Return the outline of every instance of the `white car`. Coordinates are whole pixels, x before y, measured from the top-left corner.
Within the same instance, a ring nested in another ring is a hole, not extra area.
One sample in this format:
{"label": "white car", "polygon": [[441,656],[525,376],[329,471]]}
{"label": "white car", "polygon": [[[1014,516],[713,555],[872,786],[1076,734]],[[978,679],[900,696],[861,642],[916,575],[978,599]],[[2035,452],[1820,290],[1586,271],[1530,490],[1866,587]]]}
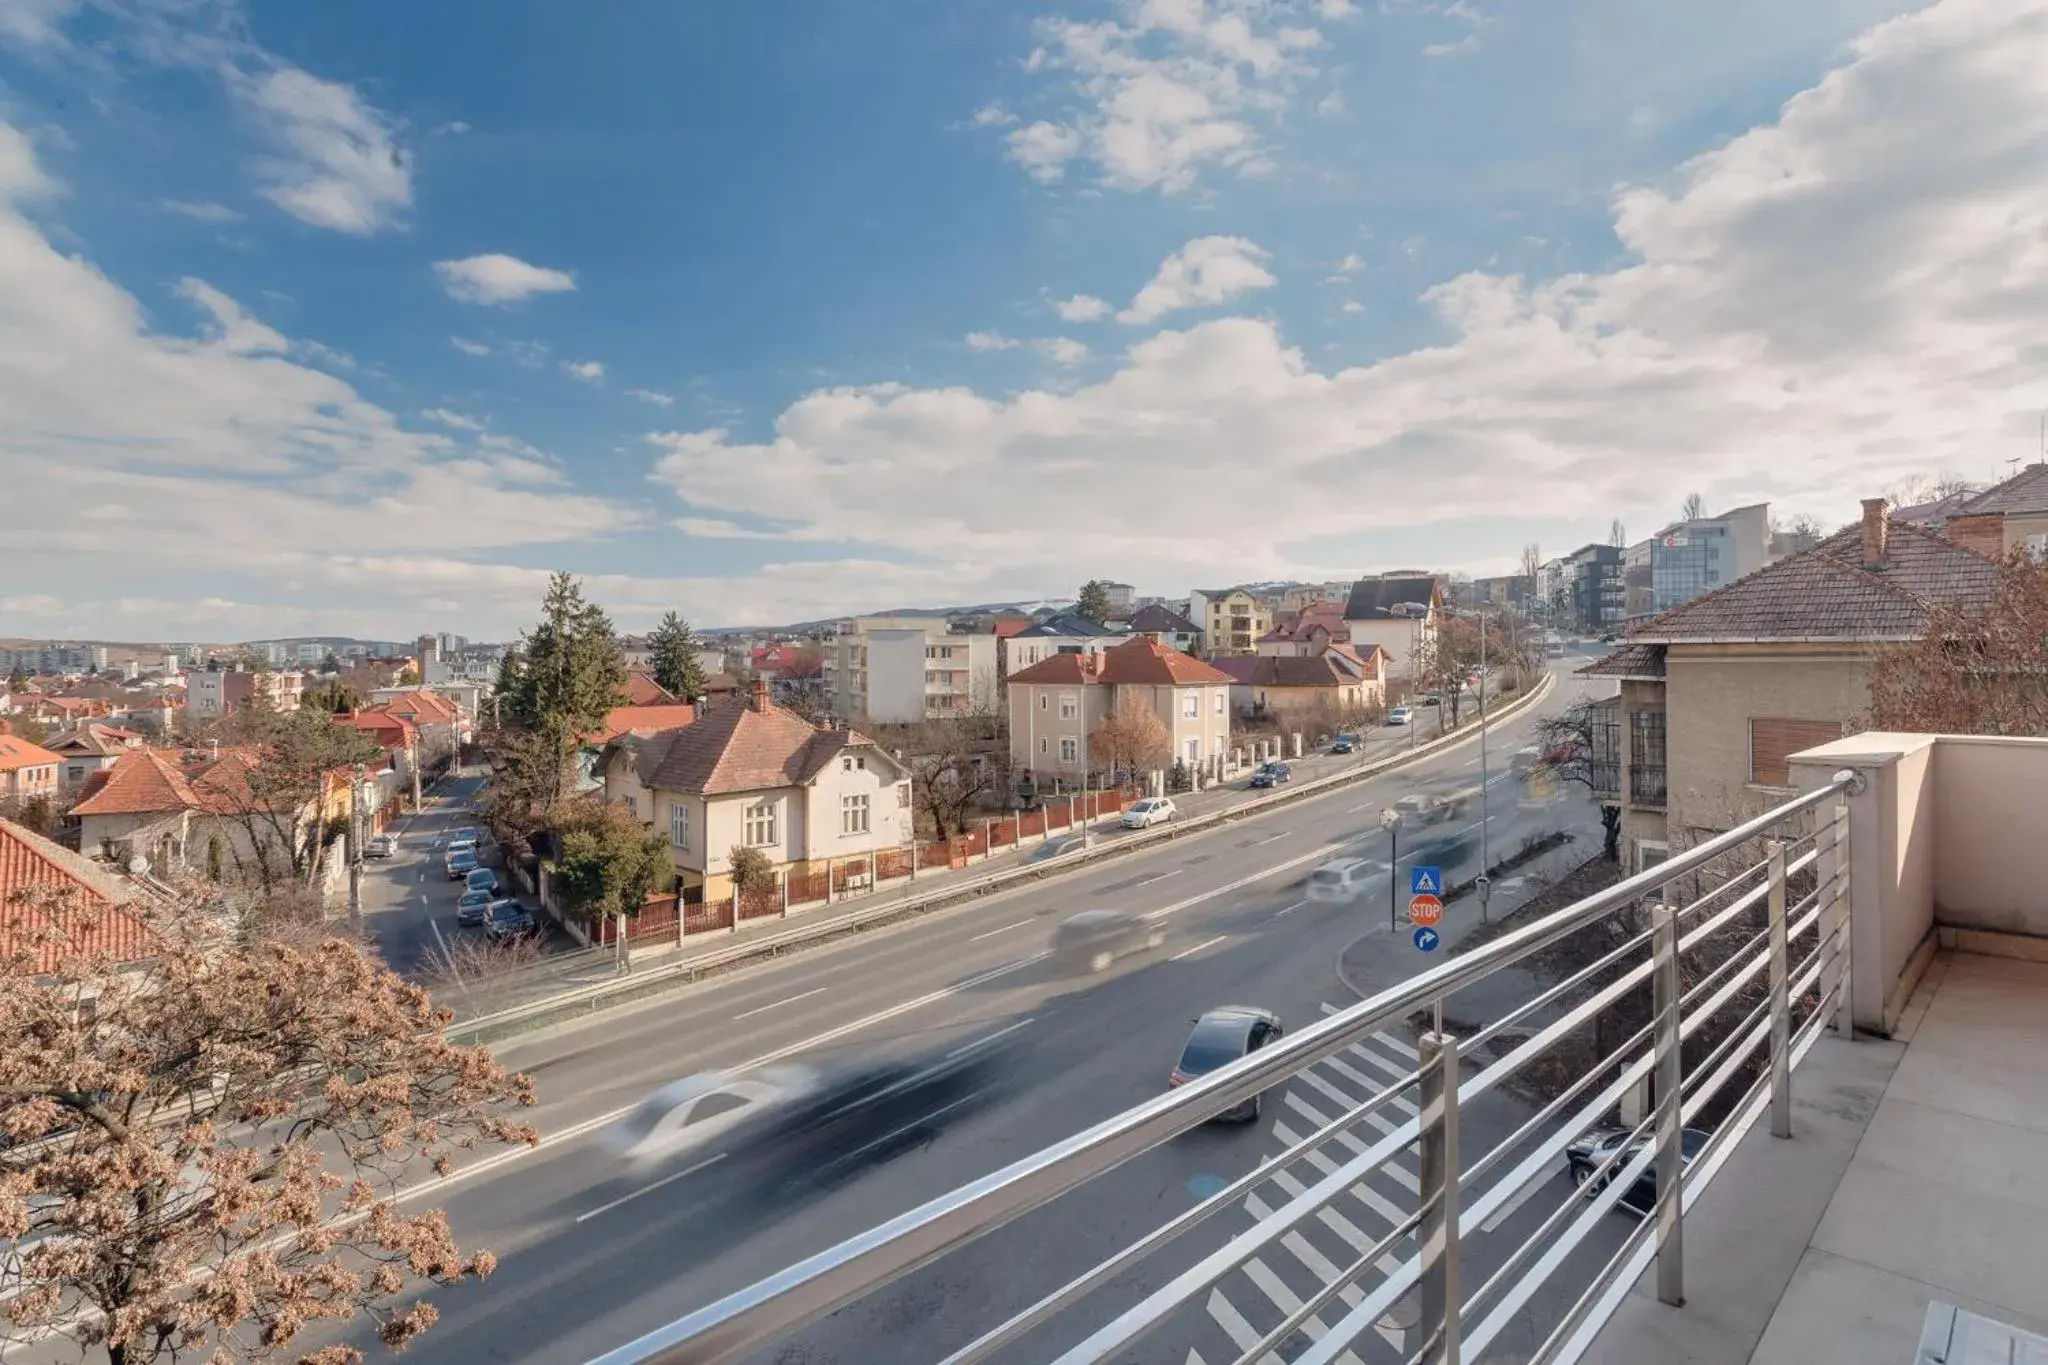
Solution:
{"label": "white car", "polygon": [[1122,813],[1121,825],[1127,829],[1142,829],[1171,820],[1178,812],[1169,797],[1151,797],[1139,800]]}
{"label": "white car", "polygon": [[1307,880],[1307,899],[1319,902],[1347,903],[1370,891],[1384,886],[1389,871],[1388,864],[1381,860],[1362,858],[1334,859],[1316,868]]}
{"label": "white car", "polygon": [[369,840],[364,854],[370,858],[389,858],[394,856],[397,850],[397,838],[388,834],[379,834]]}
{"label": "white car", "polygon": [[1398,706],[1388,712],[1384,723],[1388,726],[1406,726],[1412,723],[1413,715],[1412,708],[1405,706]]}
{"label": "white car", "polygon": [[681,1158],[716,1156],[743,1127],[750,1127],[818,1092],[822,1082],[817,1072],[802,1066],[774,1066],[752,1071],[703,1073],[678,1080],[650,1095],[626,1117],[602,1132],[599,1143],[614,1157],[630,1167],[641,1168]]}

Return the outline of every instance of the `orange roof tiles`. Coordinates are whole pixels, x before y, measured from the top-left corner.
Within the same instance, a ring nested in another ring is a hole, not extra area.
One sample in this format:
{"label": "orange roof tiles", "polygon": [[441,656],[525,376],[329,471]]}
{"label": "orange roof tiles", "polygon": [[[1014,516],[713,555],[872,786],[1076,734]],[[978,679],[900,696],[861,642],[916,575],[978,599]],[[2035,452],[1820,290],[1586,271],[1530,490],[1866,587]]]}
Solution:
{"label": "orange roof tiles", "polygon": [[148,953],[153,939],[145,925],[120,906],[130,898],[124,887],[92,862],[18,825],[0,819],[0,957],[28,950],[35,972],[52,971],[63,958],[106,953],[118,960],[132,960]]}
{"label": "orange roof tiles", "polygon": [[626,699],[625,705],[639,707],[677,704],[679,699],[658,684],[650,673],[634,668],[628,672],[622,691]]}
{"label": "orange roof tiles", "polygon": [[59,755],[19,736],[9,735],[0,735],[0,772],[18,771],[27,768],[61,764],[63,760]]}
{"label": "orange roof tiles", "polygon": [[1012,674],[1010,682],[1049,684],[1108,683],[1118,685],[1211,685],[1232,683],[1230,675],[1150,637],[1140,637],[1090,655],[1061,653]]}
{"label": "orange roof tiles", "polygon": [[111,767],[95,775],[88,783],[85,796],[73,809],[72,814],[80,816],[147,814],[203,808],[204,803],[193,790],[190,780],[164,749],[144,748],[124,751]]}
{"label": "orange roof tiles", "polygon": [[607,714],[603,727],[589,742],[603,744],[625,733],[648,734],[677,728],[691,724],[696,720],[696,708],[690,704],[679,703],[663,705],[628,705],[615,708]]}

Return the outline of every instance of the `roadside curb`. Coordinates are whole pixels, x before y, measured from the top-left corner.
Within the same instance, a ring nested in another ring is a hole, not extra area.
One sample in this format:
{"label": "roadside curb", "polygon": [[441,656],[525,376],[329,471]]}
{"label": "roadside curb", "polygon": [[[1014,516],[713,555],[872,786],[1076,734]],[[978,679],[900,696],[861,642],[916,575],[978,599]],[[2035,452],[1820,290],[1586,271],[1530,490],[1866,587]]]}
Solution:
{"label": "roadside curb", "polygon": [[[656,966],[646,973],[597,983],[451,1025],[444,1034],[450,1041],[473,1045],[494,1043],[642,1000],[753,963],[923,915],[1201,833],[1373,778],[1477,740],[1481,727],[1473,725],[1415,746],[1399,755],[1270,792],[1253,800],[1054,858],[1041,865],[1014,867],[963,881],[922,898],[908,897],[831,920],[811,923]],[[1556,686],[1556,674],[1546,671],[1535,686],[1487,715],[1488,728],[1512,719],[1543,701]]]}

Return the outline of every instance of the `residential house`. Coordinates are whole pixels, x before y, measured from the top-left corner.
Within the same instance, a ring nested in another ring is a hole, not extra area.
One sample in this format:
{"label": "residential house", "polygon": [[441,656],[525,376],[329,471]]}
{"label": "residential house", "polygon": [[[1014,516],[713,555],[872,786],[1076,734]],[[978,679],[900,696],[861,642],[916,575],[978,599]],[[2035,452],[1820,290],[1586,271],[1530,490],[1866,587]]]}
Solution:
{"label": "residential house", "polygon": [[934,718],[959,717],[994,708],[1000,687],[997,637],[992,633],[961,633],[936,618],[859,618],[824,647],[823,670],[829,702],[836,715],[877,723],[902,723]]}
{"label": "residential house", "polygon": [[78,791],[92,774],[110,767],[123,751],[144,746],[147,738],[140,732],[105,723],[87,721],[74,728],[51,734],[42,746],[60,757],[65,765],[60,779],[63,789]]}
{"label": "residential house", "polygon": [[1202,630],[1209,654],[1213,657],[1254,654],[1257,639],[1272,629],[1273,611],[1264,599],[1246,587],[1226,589],[1199,589],[1191,592],[1188,617]]}
{"label": "residential house", "polygon": [[1326,606],[1336,609],[1340,614],[1348,595],[1349,583],[1327,583],[1323,584],[1298,584],[1290,586],[1281,593],[1279,612],[1300,615],[1317,606]]}
{"label": "residential house", "polygon": [[1120,632],[1074,613],[1060,613],[1033,624],[1003,640],[1001,649],[1006,678],[1057,654],[1095,652],[1122,639]]}
{"label": "residential house", "polygon": [[1232,678],[1233,707],[1243,716],[1274,719],[1289,727],[1315,726],[1330,730],[1355,721],[1385,702],[1384,650],[1370,645],[1370,663],[1345,645],[1334,645],[1315,655],[1263,655],[1257,658],[1216,661]]}
{"label": "residential house", "polygon": [[1137,608],[1123,623],[1125,635],[1152,639],[1178,652],[1194,655],[1202,653],[1203,637],[1201,629],[1185,615],[1159,603],[1150,603]]}
{"label": "residential house", "polygon": [[1860,523],[1824,540],[1813,550],[1782,559],[1648,621],[1631,633],[1629,643],[1580,672],[1620,681],[1613,726],[1614,788],[1603,795],[1622,807],[1623,854],[1628,870],[1636,871],[1784,800],[1792,789],[1786,756],[1855,730],[1868,707],[1870,663],[1881,650],[1924,636],[1931,606],[1985,602],[1996,587],[1999,566],[1987,556],[1913,524],[1891,524],[1883,499],[1867,499]]}
{"label": "residential house", "polygon": [[1166,728],[1172,755],[1192,768],[1219,770],[1231,747],[1230,674],[1149,638],[1137,638],[1094,653],[1055,655],[1009,678],[1009,735],[1013,768],[1043,783],[1055,780],[1078,786],[1095,768],[1088,752],[1088,738],[1108,716],[1143,707],[1152,711]]}
{"label": "residential house", "polygon": [[272,710],[283,712],[298,709],[304,688],[304,674],[293,671],[267,671],[261,672],[214,670],[189,674],[187,678],[188,713],[195,718],[209,718],[248,708],[260,698]]}
{"label": "residential house", "polygon": [[30,799],[55,797],[59,791],[63,759],[55,752],[15,735],[0,733],[0,800],[16,807]]}
{"label": "residential house", "polygon": [[1650,563],[1654,612],[1666,611],[1764,566],[1772,559],[1769,504],[1760,503],[1734,509],[1714,517],[1674,523],[1650,538]]}
{"label": "residential house", "polygon": [[1562,601],[1555,604],[1551,624],[1555,629],[1596,636],[1620,632],[1626,624],[1626,599],[1624,549],[1610,544],[1599,543],[1586,545],[1566,558]]}
{"label": "residential house", "polygon": [[456,703],[436,690],[418,687],[406,689],[379,689],[373,696],[372,704],[361,708],[357,714],[380,713],[406,721],[417,729],[424,762],[431,764],[442,756],[453,754],[469,736],[470,726]]}
{"label": "residential house", "polygon": [[1943,530],[1947,536],[1988,556],[1999,557],[2023,549],[2037,561],[2048,560],[2048,463],[2035,463],[1989,489],[1966,499],[1946,520]]}
{"label": "residential house", "polygon": [[359,730],[377,743],[384,752],[391,771],[400,782],[409,782],[420,761],[420,732],[410,719],[384,711],[372,709],[355,711],[333,717],[337,724]]}
{"label": "residential house", "polygon": [[1417,654],[1433,640],[1446,606],[1444,579],[1434,574],[1400,573],[1361,578],[1352,587],[1342,613],[1351,646],[1363,656],[1368,647],[1377,646],[1387,655],[1387,676],[1398,680],[1411,676]]}
{"label": "residential house", "polygon": [[1351,642],[1350,630],[1343,618],[1343,606],[1319,605],[1295,617],[1284,617],[1255,643],[1256,655],[1260,657],[1317,657],[1332,645],[1348,646]]}
{"label": "residential house", "polygon": [[631,733],[648,734],[677,728],[694,722],[705,702],[620,706],[609,712],[600,731],[588,741],[600,747],[625,734]]}
{"label": "residential house", "polygon": [[773,704],[766,680],[756,680],[745,699],[707,705],[693,724],[648,735],[627,733],[607,746],[600,767],[606,800],[631,807],[646,825],[668,837],[679,885],[702,888],[707,900],[731,895],[731,853],[737,846],[758,849],[781,875],[810,875],[844,859],[904,846],[914,840],[910,773],[859,731],[817,726]]}
{"label": "residential house", "polygon": [[38,974],[53,971],[64,958],[106,955],[119,963],[149,956],[154,942],[143,921],[131,912],[138,896],[131,887],[102,867],[20,825],[0,819],[0,957],[27,951]]}

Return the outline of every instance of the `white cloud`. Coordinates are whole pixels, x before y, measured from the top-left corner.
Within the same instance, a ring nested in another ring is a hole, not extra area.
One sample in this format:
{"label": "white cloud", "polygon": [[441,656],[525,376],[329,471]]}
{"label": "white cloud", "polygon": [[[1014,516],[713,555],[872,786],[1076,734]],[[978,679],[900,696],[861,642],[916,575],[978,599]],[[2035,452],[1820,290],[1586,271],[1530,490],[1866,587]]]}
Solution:
{"label": "white cloud", "polygon": [[1075,366],[1085,361],[1089,354],[1089,349],[1083,342],[1069,338],[1059,337],[1040,340],[1032,343],[1062,366]]}
{"label": "white cloud", "polygon": [[491,355],[491,348],[486,344],[452,335],[449,339],[451,345],[463,354],[475,357]]}
{"label": "white cloud", "polygon": [[283,335],[246,314],[234,300],[206,282],[188,277],[180,281],[177,291],[180,296],[198,305],[210,315],[217,326],[218,344],[230,353],[241,355],[284,352],[290,346]]}
{"label": "white cloud", "polygon": [[0,38],[12,41],[24,46],[36,46],[61,40],[61,23],[80,7],[81,0],[0,0]]}
{"label": "white cloud", "polygon": [[562,369],[573,377],[584,382],[593,383],[601,382],[605,376],[605,366],[599,361],[582,361],[580,362],[563,362]]}
{"label": "white cloud", "polygon": [[1104,299],[1087,294],[1077,294],[1068,299],[1057,301],[1053,307],[1061,320],[1074,323],[1083,323],[1097,321],[1109,315],[1111,307]]}
{"label": "white cloud", "polygon": [[485,305],[502,305],[522,301],[532,296],[573,291],[576,287],[573,275],[568,272],[534,265],[504,253],[488,253],[461,259],[434,262],[434,268],[449,296],[457,301]]}
{"label": "white cloud", "polygon": [[971,351],[980,352],[992,352],[1012,349],[1018,345],[1017,341],[995,333],[978,331],[967,334],[964,342]]}
{"label": "white cloud", "polygon": [[625,391],[626,395],[646,403],[663,408],[671,407],[676,399],[671,395],[642,388],[633,388]]}
{"label": "white cloud", "polygon": [[282,150],[258,165],[263,194],[288,213],[310,224],[355,235],[366,235],[392,225],[413,200],[409,157],[394,145],[390,121],[363,101],[351,87],[319,78],[294,67],[279,64],[257,74],[230,72],[229,86]]}
{"label": "white cloud", "polygon": [[1337,269],[1341,272],[1348,273],[1357,271],[1365,268],[1367,263],[1362,257],[1355,253],[1347,253],[1338,264]]}
{"label": "white cloud", "polygon": [[1249,239],[1231,236],[1211,236],[1191,240],[1181,250],[1165,257],[1151,281],[1140,290],[1130,306],[1117,314],[1119,320],[1128,324],[1147,324],[1172,311],[1221,303],[1244,293],[1273,286],[1276,278],[1259,263],[1270,255]]}
{"label": "white cloud", "polygon": [[165,200],[159,205],[163,210],[199,221],[211,223],[229,223],[241,221],[242,215],[235,210],[213,201],[197,201]]}
{"label": "white cloud", "polygon": [[1367,311],[1364,304],[1356,300],[1346,300],[1341,307],[1341,311],[1346,314],[1353,315],[1361,314]]}
{"label": "white cloud", "polygon": [[1006,126],[1018,122],[1016,116],[997,103],[989,103],[975,110],[970,120],[971,126],[980,127]]}
{"label": "white cloud", "polygon": [[1106,184],[1128,190],[1187,191],[1205,166],[1216,165],[1255,175],[1269,168],[1253,120],[1276,116],[1287,106],[1297,82],[1313,71],[1302,56],[1322,45],[1320,30],[1283,22],[1292,8],[1257,0],[1208,5],[1201,0],[1122,0],[1120,18],[1089,22],[1053,16],[1037,25],[1040,43],[1025,66],[1031,72],[1059,71],[1067,75],[1072,104],[1058,119],[1041,120],[1007,133],[1008,155],[1040,181],[1059,180],[1069,162],[1086,157]]}
{"label": "white cloud", "polygon": [[1424,57],[1434,59],[1440,59],[1475,49],[1478,43],[1477,34],[1469,34],[1454,41],[1436,43],[1425,45],[1421,50]]}
{"label": "white cloud", "polygon": [[446,409],[435,408],[422,411],[420,417],[454,429],[481,434],[485,429],[483,423],[474,418]]}
{"label": "white cloud", "polygon": [[[1766,500],[1847,520],[1857,497],[1929,468],[1990,475],[2004,452],[2031,453],[2048,383],[2048,179],[2048,24],[2033,3],[1955,0],[1875,28],[1850,47],[1844,67],[1788,102],[1777,119],[1686,165],[1666,185],[1618,193],[1613,225],[1628,258],[1617,268],[1540,280],[1472,271],[1427,292],[1448,336],[1439,344],[1352,368],[1320,369],[1270,321],[1229,316],[1137,342],[1112,374],[1067,393],[1028,391],[1005,397],[894,385],[824,389],[792,403],[758,441],[715,432],[671,433],[656,472],[703,519],[774,518],[875,553],[992,565],[1008,592],[1055,591],[1070,583],[1072,544],[1115,543],[1120,576],[1171,585],[1215,577],[1213,544],[1228,539],[1233,579],[1355,572],[1373,533],[1428,524],[1449,564],[1506,552],[1486,522],[1668,517],[1665,489],[1700,487],[1714,505]],[[1262,504],[1254,524],[1243,518],[1243,477],[1255,457]],[[1427,483],[1427,503],[1385,499],[1384,489]]]}
{"label": "white cloud", "polygon": [[1352,0],[1317,0],[1317,11],[1321,18],[1334,21],[1344,19],[1357,11]]}

